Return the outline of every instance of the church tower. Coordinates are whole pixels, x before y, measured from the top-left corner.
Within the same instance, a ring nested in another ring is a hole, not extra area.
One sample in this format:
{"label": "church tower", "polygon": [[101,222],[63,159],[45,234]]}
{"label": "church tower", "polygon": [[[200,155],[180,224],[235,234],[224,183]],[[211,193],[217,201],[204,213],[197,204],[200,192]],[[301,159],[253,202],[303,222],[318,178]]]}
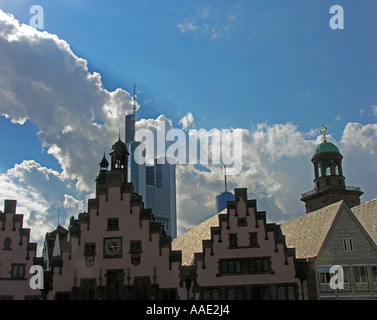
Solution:
{"label": "church tower", "polygon": [[96,178],[96,193],[97,195],[105,193],[107,194],[108,190],[108,187],[121,186],[126,186],[128,179],[128,159],[129,153],[126,144],[119,138],[119,140],[113,144],[111,150],[109,154],[111,158],[110,170],[108,171],[109,162],[108,162],[104,152],[103,158],[99,164],[100,168],[100,171]]}
{"label": "church tower", "polygon": [[351,187],[345,185],[345,178],[343,174],[342,163],[343,157],[335,144],[326,141],[326,127],[322,125],[323,142],[316,147],[311,160],[314,167],[314,189],[303,194],[302,195],[301,201],[305,202],[306,212],[307,213],[317,210],[339,201],[344,200],[350,208],[360,204],[360,197],[363,193],[359,187]]}

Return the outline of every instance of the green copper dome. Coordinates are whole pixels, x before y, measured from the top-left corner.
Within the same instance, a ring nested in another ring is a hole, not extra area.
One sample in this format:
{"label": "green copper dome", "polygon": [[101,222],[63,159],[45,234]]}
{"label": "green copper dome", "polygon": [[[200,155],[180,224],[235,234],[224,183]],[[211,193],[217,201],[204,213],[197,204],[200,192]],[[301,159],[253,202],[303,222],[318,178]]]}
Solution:
{"label": "green copper dome", "polygon": [[320,144],[319,144],[314,151],[313,155],[316,155],[320,153],[329,152],[335,152],[340,153],[339,149],[332,143],[330,142],[324,142]]}

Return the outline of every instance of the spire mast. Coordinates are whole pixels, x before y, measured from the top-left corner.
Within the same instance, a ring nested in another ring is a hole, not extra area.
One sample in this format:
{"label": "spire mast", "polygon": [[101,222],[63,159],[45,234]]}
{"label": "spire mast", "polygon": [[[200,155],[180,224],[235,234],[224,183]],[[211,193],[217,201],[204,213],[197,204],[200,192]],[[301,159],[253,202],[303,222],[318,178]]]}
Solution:
{"label": "spire mast", "polygon": [[227,192],[227,185],[226,170],[226,166],[224,166],[224,174],[225,188],[225,192]]}
{"label": "spire mast", "polygon": [[133,100],[133,113],[135,116],[136,110],[136,82],[134,85]]}

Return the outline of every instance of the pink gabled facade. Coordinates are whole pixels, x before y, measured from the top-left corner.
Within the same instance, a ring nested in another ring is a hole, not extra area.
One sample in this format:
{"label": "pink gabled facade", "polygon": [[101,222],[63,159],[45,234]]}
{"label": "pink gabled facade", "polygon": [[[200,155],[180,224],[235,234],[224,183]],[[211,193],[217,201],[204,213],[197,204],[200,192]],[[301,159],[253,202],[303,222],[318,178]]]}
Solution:
{"label": "pink gabled facade", "polygon": [[4,205],[4,212],[0,212],[0,300],[16,299],[15,300],[41,299],[41,291],[37,290],[32,290],[29,285],[30,278],[34,275],[29,273],[31,265],[42,264],[41,258],[36,258],[37,244],[30,242],[30,229],[23,227],[23,215],[16,213],[17,200],[5,200]]}
{"label": "pink gabled facade", "polygon": [[196,276],[191,291],[192,298],[204,300],[233,299],[241,300],[246,299],[281,299],[285,300],[307,299],[307,292],[305,274],[301,269],[305,269],[305,261],[296,261],[294,249],[287,248],[284,237],[279,226],[273,223],[266,223],[266,212],[257,212],[256,201],[247,199],[247,189],[235,189],[235,201],[228,202],[227,209],[196,227],[174,240],[173,247],[184,252],[183,263],[195,266]]}
{"label": "pink gabled facade", "polygon": [[108,165],[105,155],[100,164],[101,170],[96,180],[96,198],[88,200],[88,212],[81,213],[77,219],[72,218],[67,235],[60,238],[51,242],[49,261],[53,272],[52,289],[48,296],[49,299],[159,299],[179,299],[179,272],[181,264],[181,252],[172,252],[171,247],[172,238],[166,235],[162,223],[154,223],[151,209],[144,209],[141,197],[133,193],[133,185],[127,181],[127,162],[128,152],[125,144],[119,140],[114,144],[110,153],[111,157],[111,170],[107,170]]}

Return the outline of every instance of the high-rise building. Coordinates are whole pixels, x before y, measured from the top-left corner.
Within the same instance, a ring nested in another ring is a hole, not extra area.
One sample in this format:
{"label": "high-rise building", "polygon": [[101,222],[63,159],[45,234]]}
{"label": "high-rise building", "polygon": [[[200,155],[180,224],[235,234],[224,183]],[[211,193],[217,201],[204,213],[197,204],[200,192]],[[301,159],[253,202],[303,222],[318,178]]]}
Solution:
{"label": "high-rise building", "polygon": [[[140,142],[135,142],[135,107],[134,112],[125,116],[125,140],[130,154],[128,168],[129,166],[129,180],[134,184],[134,192],[142,196],[146,208],[151,208],[153,212],[155,221],[164,223],[165,231],[174,239],[177,235],[176,208],[176,182],[175,165],[168,162],[166,158],[160,158],[155,160],[153,165],[143,164],[138,164],[135,159],[135,154]],[[135,103],[135,94],[134,101]]]}
{"label": "high-rise building", "polygon": [[227,202],[230,201],[234,201],[234,195],[230,192],[227,189],[226,169],[226,168],[224,165],[224,175],[225,187],[225,191],[220,194],[216,196],[216,213],[218,213],[222,211],[226,208],[227,208]]}

